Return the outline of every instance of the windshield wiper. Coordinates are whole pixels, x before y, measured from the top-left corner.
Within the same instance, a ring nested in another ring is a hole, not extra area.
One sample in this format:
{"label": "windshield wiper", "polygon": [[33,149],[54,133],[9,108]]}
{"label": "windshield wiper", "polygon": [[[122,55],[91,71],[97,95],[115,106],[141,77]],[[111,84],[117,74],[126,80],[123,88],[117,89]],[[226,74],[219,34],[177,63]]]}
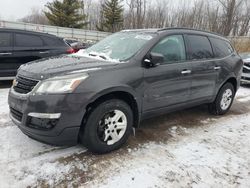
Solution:
{"label": "windshield wiper", "polygon": [[97,56],[105,60],[109,59],[108,58],[102,54],[103,55],[99,55],[94,53],[89,53],[90,56],[92,56],[96,57]]}

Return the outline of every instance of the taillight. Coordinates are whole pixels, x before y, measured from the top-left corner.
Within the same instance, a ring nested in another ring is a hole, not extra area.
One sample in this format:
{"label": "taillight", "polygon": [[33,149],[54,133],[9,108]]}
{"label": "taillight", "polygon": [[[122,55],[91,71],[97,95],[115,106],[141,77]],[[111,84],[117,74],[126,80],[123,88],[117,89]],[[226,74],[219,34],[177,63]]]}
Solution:
{"label": "taillight", "polygon": [[76,53],[78,50],[72,48],[68,48],[70,49],[67,49],[67,53],[72,54],[72,53]]}

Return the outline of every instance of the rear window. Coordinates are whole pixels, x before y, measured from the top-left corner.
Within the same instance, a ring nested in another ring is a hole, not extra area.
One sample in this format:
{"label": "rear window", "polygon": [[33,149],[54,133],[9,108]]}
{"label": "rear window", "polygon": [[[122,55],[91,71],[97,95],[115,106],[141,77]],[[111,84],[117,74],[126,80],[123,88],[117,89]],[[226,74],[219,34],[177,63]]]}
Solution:
{"label": "rear window", "polygon": [[46,46],[59,46],[64,45],[65,47],[65,42],[64,41],[59,39],[59,38],[48,37],[42,36],[42,38]]}
{"label": "rear window", "polygon": [[0,47],[10,47],[11,45],[11,33],[0,33]]}
{"label": "rear window", "polygon": [[224,57],[228,56],[233,53],[234,50],[229,42],[219,39],[215,38],[210,38],[210,40],[212,44],[214,51],[215,57]]}
{"label": "rear window", "polygon": [[16,34],[16,39],[15,37],[16,41],[15,39],[16,43],[16,46],[23,47],[36,47],[43,46],[43,42],[41,38],[38,36],[33,35],[21,34]]}
{"label": "rear window", "polygon": [[205,36],[192,35],[188,35],[189,45],[190,43],[191,51],[190,50],[189,54],[191,60],[208,59],[213,58],[213,53],[211,45],[207,37]]}

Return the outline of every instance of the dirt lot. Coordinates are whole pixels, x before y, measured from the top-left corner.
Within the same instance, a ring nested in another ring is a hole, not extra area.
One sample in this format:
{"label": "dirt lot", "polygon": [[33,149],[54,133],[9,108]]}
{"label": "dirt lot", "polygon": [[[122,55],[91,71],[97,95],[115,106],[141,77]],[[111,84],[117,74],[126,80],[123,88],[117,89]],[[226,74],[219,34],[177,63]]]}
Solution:
{"label": "dirt lot", "polygon": [[230,112],[225,116],[219,117],[213,116],[208,114],[206,105],[195,108],[173,113],[159,117],[151,119],[141,123],[141,127],[136,132],[135,136],[131,136],[128,143],[121,149],[112,153],[104,155],[93,155],[80,145],[68,148],[51,146],[34,141],[23,134],[10,120],[8,116],[7,96],[8,92],[8,82],[0,90],[0,187],[52,187],[56,186],[63,187],[76,187],[80,186],[85,187],[178,187],[250,187],[250,87],[241,87],[237,95],[237,98]]}

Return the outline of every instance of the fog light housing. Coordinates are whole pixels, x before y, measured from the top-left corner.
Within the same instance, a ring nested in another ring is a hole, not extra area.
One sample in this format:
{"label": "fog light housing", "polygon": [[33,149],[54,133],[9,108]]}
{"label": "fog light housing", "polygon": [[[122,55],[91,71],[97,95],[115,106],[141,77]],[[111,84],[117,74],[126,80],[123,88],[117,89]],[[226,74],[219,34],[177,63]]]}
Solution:
{"label": "fog light housing", "polygon": [[28,116],[37,118],[52,119],[59,119],[61,115],[61,113],[29,113]]}
{"label": "fog light housing", "polygon": [[35,129],[44,130],[49,130],[54,128],[58,122],[61,115],[60,113],[55,114],[41,113],[29,113],[28,116],[27,126]]}

